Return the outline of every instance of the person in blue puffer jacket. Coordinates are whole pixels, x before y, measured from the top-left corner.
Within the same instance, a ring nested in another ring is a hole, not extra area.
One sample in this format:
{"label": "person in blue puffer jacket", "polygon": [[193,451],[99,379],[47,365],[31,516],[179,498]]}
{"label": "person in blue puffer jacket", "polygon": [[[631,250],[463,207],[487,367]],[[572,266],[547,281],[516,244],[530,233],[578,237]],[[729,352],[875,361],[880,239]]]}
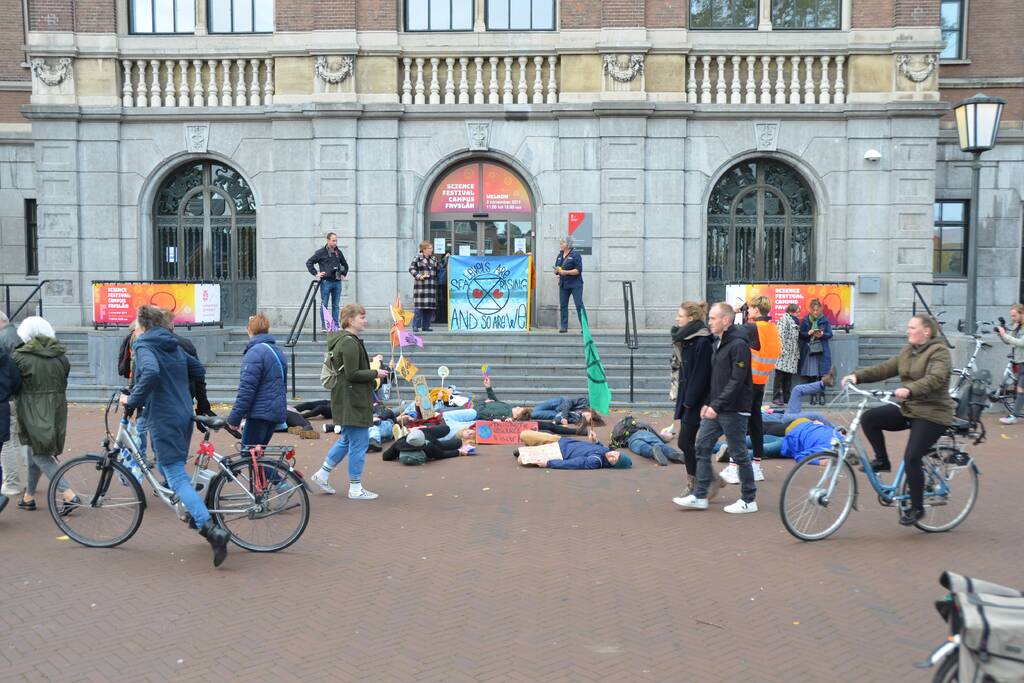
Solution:
{"label": "person in blue puffer jacket", "polygon": [[797,418],[787,428],[781,451],[783,457],[789,457],[799,462],[809,456],[825,451],[832,450],[832,440],[841,438],[841,434],[835,428],[815,420],[810,420],[806,418]]}
{"label": "person in blue puffer jacket", "polygon": [[286,379],[287,375],[287,362],[285,356],[276,346],[276,339],[269,333],[270,323],[264,314],[258,313],[250,318],[247,327],[250,340],[246,347],[241,368],[238,392],[227,422],[237,430],[243,418],[247,420],[242,435],[242,442],[245,446],[268,445],[277,427],[287,419]]}

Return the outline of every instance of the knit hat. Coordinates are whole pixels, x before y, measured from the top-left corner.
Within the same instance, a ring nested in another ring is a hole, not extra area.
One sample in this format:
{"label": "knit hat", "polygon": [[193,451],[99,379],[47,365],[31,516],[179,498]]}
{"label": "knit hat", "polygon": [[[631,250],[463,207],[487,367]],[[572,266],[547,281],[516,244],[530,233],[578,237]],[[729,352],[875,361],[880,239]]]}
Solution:
{"label": "knit hat", "polygon": [[422,430],[418,429],[412,429],[406,436],[406,442],[410,447],[417,448],[422,448],[425,444],[425,436]]}
{"label": "knit hat", "polygon": [[807,418],[802,417],[794,420],[785,428],[785,434],[789,434],[795,427],[803,423],[808,423],[812,421]]}
{"label": "knit hat", "polygon": [[424,451],[420,450],[415,450],[411,451],[401,451],[398,459],[400,464],[409,466],[424,465],[427,461],[427,457]]}
{"label": "knit hat", "polygon": [[619,456],[616,462],[613,466],[613,468],[622,469],[627,469],[632,467],[632,460],[629,455],[620,452]]}

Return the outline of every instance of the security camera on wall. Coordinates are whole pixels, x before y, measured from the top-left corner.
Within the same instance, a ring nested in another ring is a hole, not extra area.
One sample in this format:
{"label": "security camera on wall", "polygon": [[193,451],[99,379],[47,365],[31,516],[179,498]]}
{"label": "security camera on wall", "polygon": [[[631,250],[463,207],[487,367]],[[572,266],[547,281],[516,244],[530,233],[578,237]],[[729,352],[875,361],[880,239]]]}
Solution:
{"label": "security camera on wall", "polygon": [[881,158],[881,154],[878,150],[874,149],[870,149],[865,152],[864,157],[865,160],[871,162],[878,162]]}

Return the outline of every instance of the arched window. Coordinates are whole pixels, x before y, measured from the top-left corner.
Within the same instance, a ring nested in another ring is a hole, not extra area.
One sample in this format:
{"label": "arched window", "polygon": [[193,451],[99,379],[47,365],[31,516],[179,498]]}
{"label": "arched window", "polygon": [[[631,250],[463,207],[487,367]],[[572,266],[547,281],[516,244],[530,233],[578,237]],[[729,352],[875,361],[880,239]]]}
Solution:
{"label": "arched window", "polygon": [[786,164],[769,159],[754,159],[734,165],[721,177],[711,193],[708,205],[707,293],[710,302],[724,299],[726,283],[805,281],[813,278],[813,228],[815,220],[814,198],[808,186],[797,172]]}
{"label": "arched window", "polygon": [[154,279],[184,281],[210,280],[221,283],[222,320],[226,322],[244,322],[256,309],[256,207],[253,195],[246,182],[237,171],[219,162],[202,161],[186,163],[170,174],[157,193],[154,209]]}

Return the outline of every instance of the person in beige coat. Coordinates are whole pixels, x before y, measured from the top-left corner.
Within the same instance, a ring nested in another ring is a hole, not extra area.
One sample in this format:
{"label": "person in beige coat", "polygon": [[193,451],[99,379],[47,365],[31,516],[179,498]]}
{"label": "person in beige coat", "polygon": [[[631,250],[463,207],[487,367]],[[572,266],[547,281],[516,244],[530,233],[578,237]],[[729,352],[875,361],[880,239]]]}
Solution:
{"label": "person in beige coat", "polygon": [[898,376],[902,385],[893,393],[901,405],[884,405],[865,412],[860,425],[877,458],[870,464],[876,472],[892,471],[883,432],[911,430],[904,454],[904,462],[912,506],[903,511],[899,523],[911,527],[924,516],[923,496],[924,492],[923,458],[953,422],[954,404],[948,393],[951,373],[951,354],[939,335],[938,322],[930,316],[918,315],[910,319],[906,332],[908,343],[897,355],[875,366],[858,370],[843,378],[843,384],[871,383]]}

